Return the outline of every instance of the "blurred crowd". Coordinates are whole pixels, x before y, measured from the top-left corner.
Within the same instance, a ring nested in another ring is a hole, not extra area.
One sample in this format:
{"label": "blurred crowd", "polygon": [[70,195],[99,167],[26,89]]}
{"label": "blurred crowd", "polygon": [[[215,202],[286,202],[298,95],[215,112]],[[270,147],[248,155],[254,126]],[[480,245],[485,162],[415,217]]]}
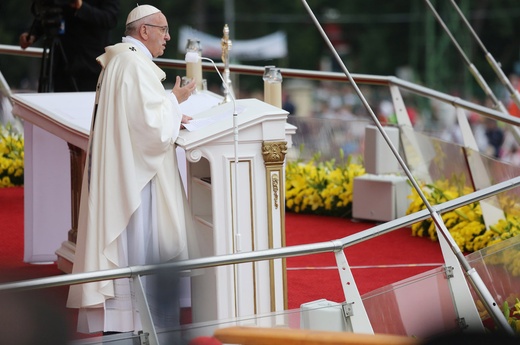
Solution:
{"label": "blurred crowd", "polygon": [[[293,116],[300,119],[298,135],[311,137],[316,139],[306,141],[309,150],[324,152],[329,151],[333,157],[341,148],[346,155],[362,152],[364,129],[368,123],[373,122],[367,109],[351,85],[344,82],[318,81],[314,86],[310,95],[311,111],[305,111],[306,107],[301,107],[290,92],[284,92],[282,107]],[[426,103],[409,94],[403,93],[404,102],[411,122],[415,129],[446,141],[462,145],[463,141],[461,132],[457,123],[455,108],[449,104],[431,99]],[[520,140],[507,124],[488,118],[476,113],[466,112],[467,117],[480,152],[489,156],[520,166]],[[359,85],[360,90],[374,114],[383,125],[396,124],[394,106],[387,86]],[[0,124],[15,123],[16,127],[21,129],[20,123],[11,114],[11,105],[5,94],[0,93]],[[511,97],[505,96],[502,102],[512,116],[520,117],[520,110]],[[494,109],[496,108],[491,102],[471,98],[470,102]],[[513,87],[520,89],[520,77],[513,75],[510,78]],[[251,96],[262,98],[261,92]],[[321,125],[313,125],[312,122],[319,122]],[[323,120],[328,120],[325,125]]]}
{"label": "blurred crowd", "polygon": [[[347,154],[362,152],[364,129],[368,123],[373,123],[369,112],[351,84],[343,82],[319,81],[312,92],[312,109],[309,113],[296,112],[285,109],[298,118],[300,135],[306,135],[315,139],[306,141],[305,145],[309,146],[318,151],[335,151],[342,149]],[[448,103],[413,95],[402,91],[403,100],[411,123],[416,130],[448,142],[463,145],[463,137],[457,122],[456,108]],[[520,139],[516,138],[511,126],[479,114],[464,110],[480,152],[488,156],[520,166]],[[383,125],[397,124],[395,110],[388,87],[372,85],[359,85],[360,91],[374,114]],[[520,111],[511,98],[507,97],[502,101],[512,116],[520,117]],[[490,101],[486,102],[478,99],[471,99],[472,103],[494,109],[497,109]],[[512,75],[511,82],[518,88],[520,78]],[[292,109],[297,109],[301,108],[297,105],[291,105]],[[322,125],[313,125],[319,121]],[[293,123],[298,120],[292,119]]]}

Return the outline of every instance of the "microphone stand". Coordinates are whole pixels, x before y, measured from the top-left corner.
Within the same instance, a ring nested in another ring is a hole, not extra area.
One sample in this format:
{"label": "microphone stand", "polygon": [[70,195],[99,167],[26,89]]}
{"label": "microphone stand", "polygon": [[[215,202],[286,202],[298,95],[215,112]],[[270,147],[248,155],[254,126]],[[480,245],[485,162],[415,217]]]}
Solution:
{"label": "microphone stand", "polygon": [[509,92],[512,99],[520,109],[520,93],[512,85],[509,79],[504,73],[501,68],[499,62],[498,64],[492,55],[491,55],[482,42],[454,0],[450,0],[456,10],[471,33],[483,51],[488,62],[497,75],[499,79]]}
{"label": "microphone stand", "polygon": [[[458,43],[451,33],[446,25],[443,21],[438,13],[432,5],[429,0],[424,0],[430,8],[435,17],[439,23],[446,32],[457,49],[465,62],[470,71],[487,96],[491,98],[496,108],[506,115],[510,115],[507,110],[501,101],[499,101],[492,91],[489,86],[480,74],[477,69],[474,65],[465,54],[463,50]],[[512,131],[513,135],[515,136],[516,140],[520,142],[520,129],[515,126],[510,125],[508,126]]]}
{"label": "microphone stand", "polygon": [[[211,62],[222,81],[227,94],[233,103],[233,122],[234,144],[234,172],[235,176],[234,183],[234,194],[233,217],[232,217],[235,234],[235,253],[241,253],[241,235],[238,224],[238,166],[239,162],[238,153],[238,116],[235,98],[231,89],[225,80],[212,59],[206,57],[202,57],[197,55],[199,59]],[[240,299],[239,296],[240,289],[236,287],[236,292],[237,296],[236,301],[236,315],[239,316],[239,303]],[[235,270],[236,281],[238,284],[238,264]]]}
{"label": "microphone stand", "polygon": [[324,30],[306,1],[302,0],[303,4],[321,35],[340,66],[371,117],[394,155],[403,169],[411,183],[427,208],[436,226],[449,244],[461,266],[465,271],[469,279],[472,283],[477,293],[482,300],[487,310],[497,324],[507,333],[514,335],[513,329],[509,325],[504,315],[475,269],[471,267],[445,225],[439,213],[431,206],[411,172],[395,147],[362,93],[331,42]]}
{"label": "microphone stand", "polygon": [[[223,30],[223,35],[221,42],[222,53],[221,57],[224,63],[224,75],[222,75],[216,67],[215,63],[211,61],[220,77],[223,83],[224,89],[224,98],[223,103],[226,103],[232,100],[234,108],[233,115],[234,141],[234,171],[235,175],[234,184],[235,190],[234,201],[235,199],[234,208],[234,215],[233,215],[235,234],[235,241],[236,245],[235,252],[237,253],[241,252],[241,235],[238,226],[238,165],[239,161],[238,156],[238,119],[234,92],[231,86],[231,82],[229,64],[229,52],[232,46],[232,42],[229,38],[229,28],[227,24],[225,24]],[[238,315],[238,301],[236,314]],[[237,288],[237,295],[240,290]],[[237,296],[237,301],[239,300]]]}

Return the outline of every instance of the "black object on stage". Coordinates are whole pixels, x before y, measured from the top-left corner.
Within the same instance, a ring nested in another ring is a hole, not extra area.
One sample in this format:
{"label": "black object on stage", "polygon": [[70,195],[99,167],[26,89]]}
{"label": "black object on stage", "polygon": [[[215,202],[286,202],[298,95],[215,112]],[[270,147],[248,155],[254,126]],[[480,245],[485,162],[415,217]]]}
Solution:
{"label": "black object on stage", "polygon": [[[34,34],[33,32],[35,25],[42,29],[43,37],[43,52],[39,80],[38,92],[44,93],[47,92],[54,92],[54,80],[57,54],[59,54],[64,66],[59,67],[66,69],[68,64],[68,60],[62,45],[60,37],[65,34],[66,29],[63,14],[63,8],[70,5],[70,0],[34,0],[32,7],[32,12],[35,18],[30,34]],[[78,90],[75,79],[70,75],[71,81],[77,92]]]}

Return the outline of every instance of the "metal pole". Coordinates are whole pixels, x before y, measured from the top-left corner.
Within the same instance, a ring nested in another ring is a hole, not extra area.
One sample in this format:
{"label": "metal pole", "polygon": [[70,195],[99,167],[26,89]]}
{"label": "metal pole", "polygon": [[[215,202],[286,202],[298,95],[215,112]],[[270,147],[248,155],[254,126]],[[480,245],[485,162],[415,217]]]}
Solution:
{"label": "metal pole", "polygon": [[463,59],[472,74],[487,96],[491,98],[495,106],[503,112],[508,113],[504,106],[497,98],[494,94],[489,86],[480,74],[474,65],[469,59],[464,52],[442,19],[429,0],[424,0],[429,7],[437,20],[446,33],[449,37]]}
{"label": "metal pole", "polygon": [[474,30],[471,25],[462,12],[454,0],[451,0],[451,2],[465,24],[483,51],[487,60],[497,75],[499,79],[509,92],[511,97],[517,106],[520,108],[520,93],[512,85],[509,79],[502,70],[500,65],[489,52],[484,45]]}
{"label": "metal pole", "polygon": [[446,227],[439,213],[431,206],[411,172],[390,139],[386,133],[383,127],[349,72],[339,55],[306,1],[302,0],[304,5],[320,33],[355,90],[360,99],[396,158],[401,166],[426,207],[439,231],[447,241],[462,267],[485,305],[487,310],[499,327],[500,327],[507,333],[514,334],[500,308],[494,300],[492,296],[475,269],[471,267]]}
{"label": "metal pole", "polygon": [[[486,82],[472,62],[468,59],[464,52],[447,27],[435,9],[431,4],[429,0],[424,0],[430,8],[439,23],[443,28],[446,32],[461,55],[466,63],[471,73],[474,77],[483,90],[492,100],[496,108],[505,114],[509,114],[502,102],[498,100]],[[515,139],[520,143],[520,129],[515,126],[509,126]]]}

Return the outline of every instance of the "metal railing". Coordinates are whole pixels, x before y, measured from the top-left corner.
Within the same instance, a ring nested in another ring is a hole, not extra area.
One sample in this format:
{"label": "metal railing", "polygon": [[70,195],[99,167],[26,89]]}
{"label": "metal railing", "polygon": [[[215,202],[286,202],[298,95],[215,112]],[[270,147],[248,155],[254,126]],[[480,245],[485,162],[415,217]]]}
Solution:
{"label": "metal railing", "polygon": [[[430,217],[428,210],[423,210],[418,212],[390,221],[346,237],[331,241],[273,249],[216,256],[154,265],[136,266],[93,272],[70,274],[63,276],[48,277],[0,284],[0,292],[17,291],[70,285],[102,280],[133,277],[158,273],[166,270],[183,271],[219,266],[274,259],[329,252],[336,252],[350,246],[407,226]],[[520,176],[508,180],[438,205],[433,206],[440,213],[447,212],[468,204],[482,200],[497,194],[520,186]]]}
{"label": "metal railing", "polygon": [[[359,84],[380,85],[395,85],[402,89],[417,95],[433,99],[459,107],[469,111],[473,112],[513,125],[520,126],[520,118],[509,115],[497,110],[464,100],[459,97],[454,96],[403,80],[394,76],[384,76],[361,74],[352,74],[354,81]],[[344,82],[349,82],[348,78],[342,73],[305,70],[285,68],[281,68],[281,72],[284,78]],[[0,44],[0,55],[8,55],[26,57],[41,57],[43,50],[42,48],[28,48],[24,50],[16,46]],[[253,66],[230,64],[229,68],[232,73],[238,74],[262,76],[264,72],[264,67],[260,66]],[[186,62],[182,60],[158,58],[154,60],[158,66],[168,69],[186,69]],[[202,62],[202,67],[204,71],[211,72],[215,72],[213,65],[208,62]],[[217,67],[222,70],[224,69],[224,63],[216,63]]]}

